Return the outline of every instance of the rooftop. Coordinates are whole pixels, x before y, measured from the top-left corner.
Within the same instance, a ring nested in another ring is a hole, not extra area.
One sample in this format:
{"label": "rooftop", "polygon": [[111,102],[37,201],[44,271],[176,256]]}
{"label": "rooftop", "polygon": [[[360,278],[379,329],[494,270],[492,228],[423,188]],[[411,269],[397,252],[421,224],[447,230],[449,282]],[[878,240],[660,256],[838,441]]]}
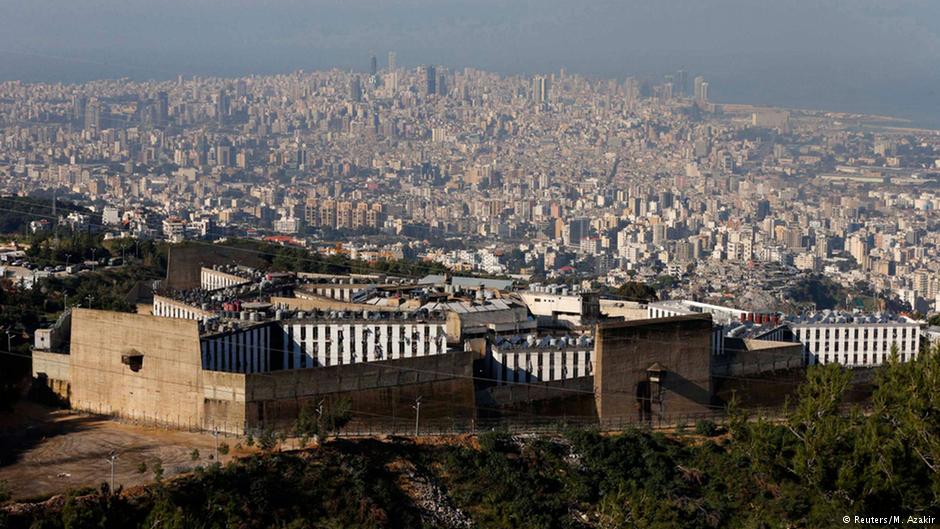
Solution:
{"label": "rooftop", "polygon": [[810,313],[788,317],[787,321],[794,325],[809,325],[816,324],[825,325],[848,324],[916,324],[915,321],[901,315],[882,312],[873,313],[853,312],[846,312],[825,310],[823,311]]}

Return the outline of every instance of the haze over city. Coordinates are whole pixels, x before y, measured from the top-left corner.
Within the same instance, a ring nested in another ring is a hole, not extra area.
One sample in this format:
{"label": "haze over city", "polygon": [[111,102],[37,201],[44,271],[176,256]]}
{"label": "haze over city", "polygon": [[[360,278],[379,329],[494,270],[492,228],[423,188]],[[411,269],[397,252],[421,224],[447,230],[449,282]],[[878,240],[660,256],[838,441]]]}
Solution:
{"label": "haze over city", "polygon": [[56,1],[20,2],[5,0],[0,11],[0,78],[30,81],[84,81],[99,78],[174,78],[177,74],[235,76],[333,68],[365,70],[368,53],[397,50],[403,67],[433,62],[455,68],[468,66],[506,73],[529,74],[559,70],[618,79],[631,75],[656,76],[679,69],[700,72],[711,77],[714,100],[896,115],[929,125],[940,124],[940,32],[935,22],[940,16],[940,5],[929,0],[865,1],[828,0],[604,1],[571,2],[558,0],[417,0],[389,2],[375,0],[257,1]]}

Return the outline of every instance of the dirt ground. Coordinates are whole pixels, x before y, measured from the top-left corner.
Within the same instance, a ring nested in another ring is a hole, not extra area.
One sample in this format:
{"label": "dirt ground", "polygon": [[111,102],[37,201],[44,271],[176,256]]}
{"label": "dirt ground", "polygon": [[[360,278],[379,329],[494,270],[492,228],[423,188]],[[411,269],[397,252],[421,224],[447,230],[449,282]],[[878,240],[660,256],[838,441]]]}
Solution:
{"label": "dirt ground", "polygon": [[[13,414],[0,415],[0,480],[5,482],[14,499],[38,499],[84,487],[96,487],[110,479],[110,464],[106,459],[113,450],[117,455],[114,479],[115,486],[130,487],[153,482],[153,463],[160,460],[166,477],[188,471],[199,465],[209,465],[213,460],[216,440],[211,434],[186,432],[122,423],[62,410],[55,410],[28,403],[21,403]],[[220,437],[219,442],[233,446],[238,439]],[[199,449],[199,458],[194,461],[191,456],[194,449]],[[148,469],[142,473],[137,469],[143,461]],[[220,456],[223,462],[234,455]]]}

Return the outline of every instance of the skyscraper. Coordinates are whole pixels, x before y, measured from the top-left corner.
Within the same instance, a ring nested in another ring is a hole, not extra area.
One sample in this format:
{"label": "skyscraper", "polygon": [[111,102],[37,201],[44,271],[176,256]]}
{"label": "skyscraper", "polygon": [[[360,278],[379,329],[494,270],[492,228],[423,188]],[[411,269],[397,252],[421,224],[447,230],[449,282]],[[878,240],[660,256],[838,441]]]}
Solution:
{"label": "skyscraper", "polygon": [[397,56],[395,51],[389,51],[388,54],[388,67],[389,71],[394,71],[397,67]]}
{"label": "skyscraper", "polygon": [[680,96],[684,96],[688,95],[689,86],[688,85],[688,75],[687,71],[683,70],[679,70],[676,74],[675,78],[675,82],[676,94]]}
{"label": "skyscraper", "polygon": [[633,105],[640,97],[640,86],[638,81],[632,77],[627,78],[625,85],[626,99],[628,104]]}
{"label": "skyscraper", "polygon": [[84,96],[72,96],[72,120],[77,123],[81,123],[84,119],[86,106],[88,102],[88,98]]}
{"label": "skyscraper", "polygon": [[356,102],[362,102],[362,87],[361,82],[358,75],[353,75],[350,81],[349,88],[349,100]]}
{"label": "skyscraper", "polygon": [[377,57],[374,55],[371,56],[370,65],[370,75],[375,76],[377,75],[378,71],[378,66]]}
{"label": "skyscraper", "polygon": [[85,105],[84,126],[85,129],[91,129],[100,130],[102,127],[102,111],[101,104],[97,98],[93,98]]}
{"label": "skyscraper", "polygon": [[708,100],[708,84],[703,76],[697,76],[694,80],[694,97],[696,101],[701,101],[703,102]]}
{"label": "skyscraper", "polygon": [[759,222],[770,216],[771,210],[770,202],[766,199],[762,199],[757,202],[756,207],[756,217]]}
{"label": "skyscraper", "polygon": [[427,65],[422,67],[423,95],[427,96],[432,95],[437,93],[437,83],[436,68],[432,65]]}
{"label": "skyscraper", "polygon": [[437,93],[445,97],[448,93],[448,89],[446,71],[441,71],[437,73],[436,89],[436,93]]}
{"label": "skyscraper", "polygon": [[223,89],[217,93],[215,101],[215,118],[220,126],[225,124],[226,118],[229,112],[229,100],[227,95]]}
{"label": "skyscraper", "polygon": [[550,96],[550,87],[551,83],[550,79],[543,76],[537,76],[533,78],[532,87],[532,98],[537,103],[548,103]]}
{"label": "skyscraper", "polygon": [[165,127],[168,125],[169,117],[169,111],[168,94],[164,90],[157,93],[156,110],[156,119],[158,127]]}

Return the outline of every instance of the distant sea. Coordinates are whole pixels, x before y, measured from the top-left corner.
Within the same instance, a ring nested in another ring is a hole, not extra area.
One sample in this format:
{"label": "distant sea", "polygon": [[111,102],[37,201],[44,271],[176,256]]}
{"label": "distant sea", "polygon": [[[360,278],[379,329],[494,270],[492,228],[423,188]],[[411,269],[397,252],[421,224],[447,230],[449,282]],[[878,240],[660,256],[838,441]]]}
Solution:
{"label": "distant sea", "polygon": [[[890,116],[910,120],[907,126],[940,129],[940,72],[917,72],[907,75],[878,75],[874,65],[871,70],[827,72],[824,65],[817,64],[811,69],[795,64],[791,71],[751,66],[736,70],[733,61],[711,62],[702,71],[688,67],[690,76],[701,74],[708,79],[712,98],[715,102],[748,104]],[[154,79],[175,79],[179,74],[188,77],[193,75],[229,77],[286,73],[294,71],[336,68],[364,71],[367,66],[367,55],[360,50],[332,50],[328,52],[300,54],[294,49],[281,53],[267,53],[263,55],[208,53],[188,56],[148,54],[143,61],[140,54],[122,54],[118,51],[101,61],[46,55],[0,53],[0,80],[21,80],[25,82],[56,82],[75,83],[107,78]],[[565,70],[597,77],[623,79],[630,75],[655,81],[674,69],[637,63],[634,70],[582,64]],[[498,72],[526,74],[557,71],[558,66],[547,62],[522,63],[519,59],[510,63],[466,64],[461,60],[449,65],[453,71],[462,70],[465,65]],[[399,64],[406,67],[415,65],[406,58],[420,56],[418,51],[399,53]],[[535,70],[521,72],[520,66]],[[380,66],[384,66],[384,56],[380,56]]]}

